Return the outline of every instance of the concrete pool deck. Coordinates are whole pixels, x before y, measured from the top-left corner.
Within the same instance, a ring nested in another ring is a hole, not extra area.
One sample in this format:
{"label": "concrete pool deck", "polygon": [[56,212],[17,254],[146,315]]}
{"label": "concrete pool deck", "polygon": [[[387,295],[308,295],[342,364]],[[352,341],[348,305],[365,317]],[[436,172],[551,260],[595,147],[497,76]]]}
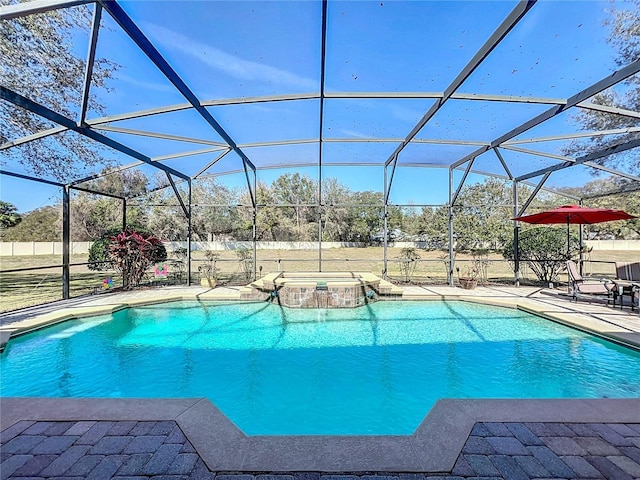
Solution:
{"label": "concrete pool deck", "polygon": [[[222,480],[251,480],[255,474],[275,473],[284,480],[373,480],[365,472],[400,480],[421,480],[406,473],[448,475],[452,478],[640,478],[640,399],[466,400],[439,400],[412,436],[245,436],[207,399],[91,399],[1,398],[0,403],[1,478],[40,477],[151,478],[155,475],[170,475],[164,478],[214,478],[214,474]],[[571,302],[557,291],[528,287],[489,286],[469,291],[454,287],[404,287],[404,299],[460,299],[520,308],[629,345],[640,346],[640,316],[628,308],[620,309],[595,301]],[[103,294],[0,316],[0,331],[15,334],[67,319],[108,312],[129,306],[185,299],[238,300],[239,288],[166,287],[132,292]]]}
{"label": "concrete pool deck", "polygon": [[[634,313],[629,306],[621,307],[608,305],[604,300],[587,298],[573,303],[568,296],[559,290],[536,287],[516,287],[496,285],[492,286],[481,286],[473,290],[465,290],[458,287],[440,286],[402,286],[403,293],[399,300],[461,300],[520,309],[618,342],[636,348],[640,348],[640,314],[637,309]],[[240,301],[245,287],[217,287],[213,289],[176,286],[121,292],[110,292],[29,308],[14,312],[0,315],[0,351],[12,335],[16,335],[66,320],[114,312],[123,308],[173,301],[186,300],[204,301],[217,300]]]}

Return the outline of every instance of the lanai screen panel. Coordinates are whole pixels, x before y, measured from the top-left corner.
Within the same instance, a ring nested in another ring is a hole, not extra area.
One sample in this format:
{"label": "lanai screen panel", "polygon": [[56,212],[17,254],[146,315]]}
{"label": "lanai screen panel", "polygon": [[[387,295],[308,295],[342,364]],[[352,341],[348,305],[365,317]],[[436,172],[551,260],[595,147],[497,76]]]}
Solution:
{"label": "lanai screen panel", "polygon": [[617,178],[611,174],[583,165],[575,165],[570,168],[566,168],[552,172],[545,184],[546,187],[556,190],[565,189],[570,193],[579,196],[597,193],[593,190],[599,190],[600,186],[595,186],[592,182],[608,181]]}
{"label": "lanai screen panel", "polygon": [[605,4],[598,2],[542,2],[537,3],[464,84],[459,91],[466,93],[502,94],[541,97],[567,98],[579,92],[617,69],[614,62],[615,52],[607,42],[602,24],[608,17]]}
{"label": "lanai screen panel", "polygon": [[448,203],[449,199],[449,169],[441,167],[429,167],[407,166],[400,165],[396,168],[392,185],[390,190],[389,203],[404,205],[410,204],[421,205],[443,205]]}
{"label": "lanai screen panel", "polygon": [[302,167],[310,166],[318,164],[319,147],[316,140],[311,142],[297,143],[289,144],[248,147],[244,147],[243,150],[251,159],[258,169],[291,166],[295,165]]}
{"label": "lanai screen panel", "polygon": [[[338,99],[330,98],[325,100],[324,109],[323,138],[351,138],[355,139],[372,138],[394,138],[401,141],[430,107],[434,104],[434,100],[415,98],[410,99],[370,98],[352,99],[354,98]],[[383,161],[387,159],[379,159]]]}
{"label": "lanai screen panel", "polygon": [[327,91],[366,92],[442,92],[517,3],[513,2],[355,2],[335,1],[328,4],[327,32]]}
{"label": "lanai screen panel", "polygon": [[259,183],[258,194],[258,204],[290,205],[318,205],[318,169],[314,166],[305,166],[301,165],[293,168],[276,168],[262,169],[257,171],[257,178]]}
{"label": "lanai screen panel", "polygon": [[[108,13],[103,11],[96,49],[96,58],[103,58],[108,59],[112,67],[112,78],[108,83],[109,91],[95,88],[96,84],[95,71],[91,91],[105,108],[100,109],[90,108],[87,115],[89,121],[106,116],[112,116],[140,110],[152,109],[168,105],[178,104],[187,102],[171,83]],[[136,2],[122,2],[125,7]]]}
{"label": "lanai screen panel", "polygon": [[226,126],[227,133],[242,147],[259,143],[273,143],[296,140],[318,139],[319,131],[319,101],[316,99],[306,100],[275,101],[267,102],[245,103],[207,107],[209,111],[221,124]]}
{"label": "lanai screen panel", "polygon": [[[69,11],[69,20],[60,30],[51,29],[49,17],[45,14],[34,14],[15,19],[1,20],[8,22],[7,27],[2,30],[7,36],[6,41],[19,43],[27,40],[32,47],[15,56],[2,57],[2,85],[50,109],[56,110],[68,117],[77,118],[80,111],[83,81],[82,77],[84,66],[82,61],[75,61],[56,65],[57,71],[49,67],[51,57],[65,59],[65,53],[68,49],[75,54],[82,56],[87,50],[88,40],[87,32],[80,30],[77,26],[87,29],[90,23],[92,7],[88,5],[73,6]],[[33,78],[34,82],[23,82],[24,78]],[[63,77],[58,77],[58,71]]]}
{"label": "lanai screen panel", "polygon": [[[371,192],[370,198],[372,203],[383,206],[384,181],[384,170],[382,165],[378,166],[364,165],[328,165],[323,168],[323,181],[330,179],[334,179],[353,193],[360,192]],[[325,203],[328,203],[329,196],[325,195]]]}
{"label": "lanai screen panel", "polygon": [[[483,145],[483,142],[471,141],[432,139],[421,139],[411,141],[404,149],[403,149],[398,158],[399,163],[413,164],[437,165],[447,167],[456,161],[470,154]],[[442,142],[452,142],[450,143],[440,143]]]}
{"label": "lanai screen panel", "polygon": [[315,2],[128,2],[122,5],[167,60],[201,100],[296,93],[319,92],[321,3]]}
{"label": "lanai screen panel", "polygon": [[[333,140],[324,142],[322,146],[322,159],[323,165],[352,164],[376,164],[383,166],[386,159],[392,154],[398,143],[394,141],[371,141],[364,139],[347,141]],[[382,181],[382,173],[379,180]]]}

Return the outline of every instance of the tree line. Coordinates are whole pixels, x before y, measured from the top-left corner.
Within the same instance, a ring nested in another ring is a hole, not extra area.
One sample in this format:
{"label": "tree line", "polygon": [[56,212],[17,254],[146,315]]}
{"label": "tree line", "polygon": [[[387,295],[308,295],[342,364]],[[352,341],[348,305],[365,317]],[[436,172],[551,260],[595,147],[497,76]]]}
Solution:
{"label": "tree line", "polygon": [[[318,241],[321,221],[323,241],[358,242],[365,244],[379,244],[383,241],[384,211],[383,193],[376,191],[353,191],[333,177],[322,181],[323,206],[318,205],[316,180],[298,173],[285,173],[269,184],[262,182],[256,187],[256,240],[261,241]],[[487,177],[484,182],[464,186],[453,209],[453,226],[457,248],[461,249],[486,248],[500,249],[513,238],[512,182]],[[159,182],[160,177],[149,179],[141,171],[123,171],[106,175],[91,182],[91,189],[129,198],[126,210],[127,226],[151,232],[164,241],[181,241],[187,238],[187,220],[171,188],[156,190],[149,186]],[[247,188],[229,188],[213,177],[192,182],[192,239],[196,241],[210,241],[253,240],[254,211]],[[423,241],[429,249],[447,248],[448,243],[449,210],[447,206],[419,207],[392,205],[387,208],[389,241]],[[91,241],[101,238],[105,233],[122,227],[122,201],[113,198],[80,191],[72,194],[70,214],[71,236],[72,241]],[[59,204],[28,212],[13,226],[3,221],[1,234],[4,241],[57,241],[61,240],[62,208]],[[587,238],[637,238],[640,234],[640,220],[615,222],[586,226]],[[640,193],[629,193],[616,197],[605,197],[592,201],[589,205],[625,209],[631,213],[640,213]],[[555,194],[539,193],[529,209],[550,208],[568,201]],[[585,188],[590,192],[608,191],[610,180],[596,179]],[[532,191],[528,186],[520,186],[519,198],[526,199]],[[15,209],[8,210],[15,220]],[[178,185],[184,199],[186,191]]]}

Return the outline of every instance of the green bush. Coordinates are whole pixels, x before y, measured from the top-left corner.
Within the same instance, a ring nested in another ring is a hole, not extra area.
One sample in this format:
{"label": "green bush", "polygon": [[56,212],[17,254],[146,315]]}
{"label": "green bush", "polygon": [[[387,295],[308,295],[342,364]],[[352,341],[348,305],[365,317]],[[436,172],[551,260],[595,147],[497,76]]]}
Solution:
{"label": "green bush", "polygon": [[[547,283],[553,281],[564,268],[567,257],[567,235],[566,228],[536,227],[519,232],[519,260],[527,264],[541,282]],[[574,256],[579,250],[580,243],[577,236],[571,235],[569,241],[569,257]],[[513,261],[515,260],[513,242],[506,245],[502,253],[504,258]]]}

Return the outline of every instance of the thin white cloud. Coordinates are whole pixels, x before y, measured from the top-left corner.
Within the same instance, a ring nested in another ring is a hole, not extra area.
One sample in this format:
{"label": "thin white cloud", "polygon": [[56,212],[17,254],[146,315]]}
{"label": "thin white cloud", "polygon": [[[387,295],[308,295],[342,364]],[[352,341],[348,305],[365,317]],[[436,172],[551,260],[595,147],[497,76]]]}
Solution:
{"label": "thin white cloud", "polygon": [[275,67],[243,59],[237,56],[229,54],[210,45],[193,40],[179,33],[164,27],[143,21],[142,26],[153,40],[164,47],[190,56],[215,69],[223,72],[235,78],[243,80],[253,80],[261,82],[269,82],[284,86],[296,88],[306,91],[314,91],[318,89],[318,81],[300,76]]}
{"label": "thin white cloud", "polygon": [[137,79],[124,74],[118,71],[117,75],[118,79],[133,85],[137,86],[142,87],[147,90],[152,90],[160,92],[176,92],[175,87],[168,83],[166,84],[162,84],[140,80]]}
{"label": "thin white cloud", "polygon": [[362,133],[353,130],[345,129],[340,129],[340,132],[350,137],[363,138],[370,138],[370,135],[366,135]]}

